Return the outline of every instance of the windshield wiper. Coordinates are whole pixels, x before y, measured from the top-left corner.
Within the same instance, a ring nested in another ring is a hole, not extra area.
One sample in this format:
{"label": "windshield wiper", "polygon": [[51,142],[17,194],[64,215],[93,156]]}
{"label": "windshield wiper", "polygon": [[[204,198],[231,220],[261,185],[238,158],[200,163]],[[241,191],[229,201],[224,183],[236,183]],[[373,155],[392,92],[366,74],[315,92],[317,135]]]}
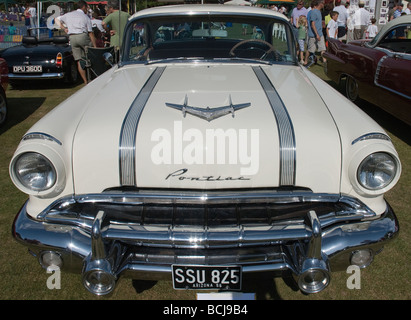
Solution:
{"label": "windshield wiper", "polygon": [[153,60],[147,61],[146,64],[151,65],[151,64],[162,63],[167,63],[175,61],[181,62],[182,61],[189,61],[204,60],[204,57],[176,57],[174,58],[169,58]]}
{"label": "windshield wiper", "polygon": [[273,63],[270,61],[259,60],[248,58],[233,57],[231,58],[214,58],[213,60],[229,61],[240,62],[253,63],[270,65]]}
{"label": "windshield wiper", "polygon": [[203,57],[178,57],[174,58],[169,58],[153,60],[147,61],[146,64],[148,65],[160,63],[169,63],[175,61],[181,62],[188,61],[204,60],[211,61],[233,62],[241,62],[259,64],[271,65],[274,64],[270,61],[258,60],[246,58],[232,57],[234,58],[214,58],[206,59]]}

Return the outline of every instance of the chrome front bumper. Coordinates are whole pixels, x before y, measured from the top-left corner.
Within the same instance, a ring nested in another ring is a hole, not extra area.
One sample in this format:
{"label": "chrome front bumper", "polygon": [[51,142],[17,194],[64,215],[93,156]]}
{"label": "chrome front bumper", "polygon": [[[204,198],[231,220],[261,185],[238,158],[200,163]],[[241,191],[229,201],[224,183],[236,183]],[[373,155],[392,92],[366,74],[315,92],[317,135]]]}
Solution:
{"label": "chrome front bumper", "polygon": [[[185,194],[179,196],[153,193],[137,194],[120,194],[114,193],[62,199],[48,208],[35,219],[26,214],[26,203],[17,216],[13,225],[13,236],[20,242],[27,246],[32,254],[39,258],[40,263],[46,268],[44,254],[55,254],[61,261],[60,268],[69,272],[82,273],[85,280],[90,273],[97,271],[109,278],[113,283],[123,276],[138,279],[171,279],[171,265],[241,265],[243,273],[281,271],[290,271],[296,276],[302,290],[309,293],[321,291],[328,283],[330,272],[345,270],[352,262],[352,255],[361,251],[370,253],[370,260],[360,267],[370,264],[373,256],[381,251],[384,244],[398,233],[399,227],[394,213],[388,204],[385,214],[377,216],[361,203],[354,199],[329,195],[297,194],[285,197],[276,193],[215,195],[209,195]],[[312,271],[320,271],[325,276],[324,285],[317,284],[309,288],[301,281]],[[97,294],[103,294],[112,290],[114,284],[107,290],[92,290],[84,279],[86,288]]]}

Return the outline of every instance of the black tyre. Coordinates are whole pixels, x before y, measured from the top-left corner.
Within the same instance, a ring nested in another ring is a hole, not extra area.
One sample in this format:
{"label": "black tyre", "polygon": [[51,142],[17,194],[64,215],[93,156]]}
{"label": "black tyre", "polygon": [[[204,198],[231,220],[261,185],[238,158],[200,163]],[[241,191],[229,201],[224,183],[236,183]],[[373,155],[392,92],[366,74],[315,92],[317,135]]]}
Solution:
{"label": "black tyre", "polygon": [[66,70],[65,82],[72,84],[73,84],[77,83],[79,79],[79,75],[78,71],[77,64],[74,60],[73,62],[71,62],[69,67],[67,71]]}
{"label": "black tyre", "polygon": [[0,127],[6,122],[7,118],[8,111],[7,106],[7,101],[6,96],[3,89],[1,89],[0,92]]}
{"label": "black tyre", "polygon": [[358,84],[356,80],[352,77],[348,75],[345,81],[345,92],[346,96],[350,101],[355,102],[359,99],[359,95]]}

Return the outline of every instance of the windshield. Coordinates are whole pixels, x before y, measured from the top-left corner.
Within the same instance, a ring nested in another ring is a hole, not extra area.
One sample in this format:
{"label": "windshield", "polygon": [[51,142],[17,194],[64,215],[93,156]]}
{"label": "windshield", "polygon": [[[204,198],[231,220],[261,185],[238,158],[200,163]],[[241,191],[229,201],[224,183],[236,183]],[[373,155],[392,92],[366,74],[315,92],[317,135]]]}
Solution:
{"label": "windshield", "polygon": [[204,59],[208,60],[223,59],[243,59],[261,61],[273,63],[294,63],[296,46],[289,25],[282,20],[276,20],[272,18],[256,18],[252,16],[189,16],[185,15],[174,17],[157,17],[150,19],[144,19],[132,21],[127,28],[123,56],[123,63],[140,61],[149,62],[161,60],[178,59],[184,60],[191,59]]}

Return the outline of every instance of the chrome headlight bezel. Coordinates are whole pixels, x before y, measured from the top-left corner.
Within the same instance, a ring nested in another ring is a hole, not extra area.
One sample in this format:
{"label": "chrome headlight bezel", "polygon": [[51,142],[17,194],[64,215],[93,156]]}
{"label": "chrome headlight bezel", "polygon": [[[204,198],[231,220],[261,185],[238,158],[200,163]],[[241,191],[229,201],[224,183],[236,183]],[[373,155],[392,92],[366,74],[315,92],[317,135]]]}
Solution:
{"label": "chrome headlight bezel", "polygon": [[393,156],[388,153],[384,152],[376,152],[368,156],[362,161],[358,167],[357,172],[357,179],[360,185],[364,188],[371,191],[377,191],[386,188],[394,179],[396,175],[397,171],[397,162]]}
{"label": "chrome headlight bezel", "polygon": [[[386,144],[371,144],[358,150],[350,161],[349,172],[350,181],[354,189],[359,195],[367,197],[374,197],[382,195],[393,187],[399,179],[401,172],[401,164],[397,154],[393,148]],[[380,179],[380,183],[378,183],[377,179]],[[374,172],[373,176],[370,175]]]}
{"label": "chrome headlight bezel", "polygon": [[[66,181],[66,172],[63,160],[55,150],[45,145],[39,145],[33,146],[27,145],[20,148],[19,149],[14,156],[10,164],[10,175],[12,180],[16,187],[26,194],[44,198],[51,198],[61,193],[64,189]],[[30,181],[31,178],[35,180]]]}
{"label": "chrome headlight bezel", "polygon": [[13,173],[19,184],[21,185],[26,189],[32,190],[35,192],[42,192],[48,190],[54,186],[57,180],[57,175],[56,170],[52,162],[48,158],[41,154],[36,152],[25,152],[20,154],[15,158],[13,166]]}

